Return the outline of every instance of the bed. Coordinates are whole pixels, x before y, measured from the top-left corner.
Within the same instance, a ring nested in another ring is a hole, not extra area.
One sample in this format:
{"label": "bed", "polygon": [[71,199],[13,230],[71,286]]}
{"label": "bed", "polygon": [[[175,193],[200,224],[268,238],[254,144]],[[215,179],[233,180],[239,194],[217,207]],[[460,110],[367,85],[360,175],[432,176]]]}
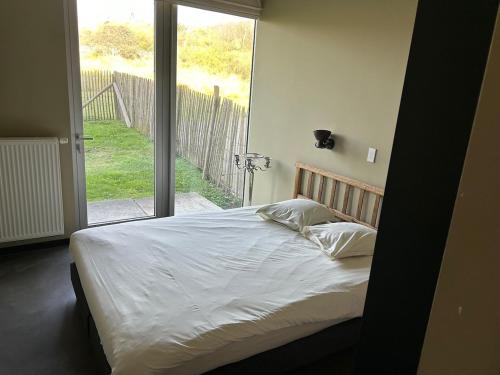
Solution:
{"label": "bed", "polygon": [[[70,246],[74,262],[71,266],[71,275],[79,310],[82,315],[102,373],[118,375],[143,374],[256,373],[283,373],[354,345],[358,337],[372,257],[356,257],[333,261],[324,255],[318,247],[299,233],[277,223],[263,220],[255,214],[255,206],[225,211],[193,214],[81,230],[72,236]],[[383,191],[379,188],[297,162],[294,197],[313,199],[328,206],[339,218],[376,228]]]}

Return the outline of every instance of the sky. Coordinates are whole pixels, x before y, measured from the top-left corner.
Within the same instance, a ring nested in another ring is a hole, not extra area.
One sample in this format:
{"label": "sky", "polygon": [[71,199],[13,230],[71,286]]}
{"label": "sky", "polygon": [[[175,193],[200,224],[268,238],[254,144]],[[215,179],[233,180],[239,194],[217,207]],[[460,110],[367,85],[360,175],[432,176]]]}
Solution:
{"label": "sky", "polygon": [[[77,0],[78,12],[78,23],[80,29],[93,28],[106,21],[123,22],[129,21],[142,22],[154,24],[154,0]],[[183,6],[179,6],[178,15],[178,22],[187,26],[208,26],[223,23],[241,21],[240,17],[217,13]]]}

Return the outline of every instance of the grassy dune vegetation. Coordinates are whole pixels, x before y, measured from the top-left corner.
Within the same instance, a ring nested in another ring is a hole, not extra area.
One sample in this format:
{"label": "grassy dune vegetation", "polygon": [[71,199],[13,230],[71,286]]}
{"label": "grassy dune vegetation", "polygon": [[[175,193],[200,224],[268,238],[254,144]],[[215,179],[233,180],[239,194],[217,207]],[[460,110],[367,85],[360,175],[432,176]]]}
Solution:
{"label": "grassy dune vegetation", "polygon": [[[241,105],[248,106],[248,100],[252,59],[253,37],[253,22],[248,20],[202,27],[188,27],[181,24],[178,29],[178,83],[186,85],[195,90],[210,93],[215,85],[220,86],[222,95],[237,102]],[[152,25],[141,23],[124,23],[106,22],[93,29],[81,30],[80,41],[81,68],[86,70],[93,69],[114,70],[149,78],[154,78],[154,37]]]}

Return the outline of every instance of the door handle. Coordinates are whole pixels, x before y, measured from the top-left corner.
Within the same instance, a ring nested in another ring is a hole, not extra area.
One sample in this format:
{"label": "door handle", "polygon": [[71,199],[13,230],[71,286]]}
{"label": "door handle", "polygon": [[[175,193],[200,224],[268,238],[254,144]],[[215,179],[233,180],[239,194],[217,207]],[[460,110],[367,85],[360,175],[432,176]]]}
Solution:
{"label": "door handle", "polygon": [[76,150],[80,153],[82,153],[83,149],[82,147],[83,141],[87,140],[91,140],[95,139],[91,136],[87,136],[78,134],[75,134],[75,140],[76,140],[75,144]]}
{"label": "door handle", "polygon": [[77,141],[94,140],[93,136],[88,136],[84,135],[76,134],[75,137]]}

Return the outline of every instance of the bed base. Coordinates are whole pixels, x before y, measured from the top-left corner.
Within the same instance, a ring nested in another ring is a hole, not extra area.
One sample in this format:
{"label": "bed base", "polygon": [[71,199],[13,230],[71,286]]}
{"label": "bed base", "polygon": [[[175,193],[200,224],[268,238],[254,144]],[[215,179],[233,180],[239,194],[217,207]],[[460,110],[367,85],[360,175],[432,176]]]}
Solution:
{"label": "bed base", "polygon": [[[206,374],[217,375],[237,374],[241,375],[266,374],[282,374],[315,362],[335,353],[353,347],[359,339],[361,324],[361,318],[355,318],[325,329],[312,335],[302,338],[271,350],[266,351],[234,363],[228,364],[210,371]],[[70,267],[71,273],[71,278],[76,297],[76,304],[82,318],[92,351],[95,357],[98,374],[108,375],[112,372],[104,353],[96,327],[88,306],[75,263],[71,263]]]}

